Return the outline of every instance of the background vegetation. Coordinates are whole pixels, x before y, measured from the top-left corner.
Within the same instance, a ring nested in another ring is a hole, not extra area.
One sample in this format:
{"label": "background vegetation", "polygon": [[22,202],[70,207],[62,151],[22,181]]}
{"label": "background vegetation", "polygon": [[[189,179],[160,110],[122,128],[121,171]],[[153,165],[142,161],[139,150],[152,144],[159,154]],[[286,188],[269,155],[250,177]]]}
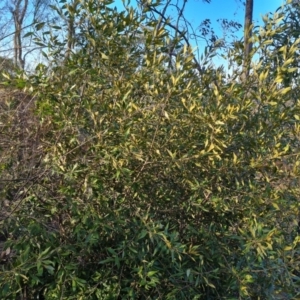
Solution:
{"label": "background vegetation", "polygon": [[196,61],[193,52],[180,35],[173,36],[165,23],[149,18],[147,5],[134,10],[128,6],[121,12],[111,8],[111,1],[97,1],[87,0],[71,6],[64,2],[54,10],[76,24],[76,30],[63,38],[60,32],[65,27],[52,26],[48,32],[43,31],[41,22],[32,35],[37,43],[49,47],[44,53],[48,64],[39,64],[32,74],[17,71],[4,73],[3,86],[1,90],[0,149],[1,260],[0,299],[296,299],[299,294],[299,249],[297,231],[299,215],[299,174],[300,104],[297,78],[300,40],[291,33],[290,20],[298,20],[298,5],[288,4],[266,21],[263,28],[254,29],[251,40],[253,44],[248,76],[244,72],[244,52],[238,44],[228,49],[227,59],[231,64],[231,69],[214,68],[211,61],[217,49],[214,44],[206,49],[201,61]]}

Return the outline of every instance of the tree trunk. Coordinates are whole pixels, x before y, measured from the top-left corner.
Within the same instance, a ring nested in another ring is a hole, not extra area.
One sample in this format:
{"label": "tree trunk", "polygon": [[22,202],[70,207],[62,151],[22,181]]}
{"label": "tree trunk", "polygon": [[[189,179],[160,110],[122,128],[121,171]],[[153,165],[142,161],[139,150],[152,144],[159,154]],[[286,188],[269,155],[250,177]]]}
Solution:
{"label": "tree trunk", "polygon": [[73,0],[69,5],[69,13],[67,17],[65,18],[64,18],[67,24],[67,47],[66,51],[65,58],[68,59],[71,53],[74,48],[75,44],[75,21],[76,11],[80,2],[77,0]]}
{"label": "tree trunk", "polygon": [[250,59],[251,61],[250,55],[252,48],[252,43],[251,39],[252,35],[252,28],[253,12],[254,0],[246,0],[245,14],[244,31],[244,74],[245,80],[247,78],[249,74],[250,64]]}
{"label": "tree trunk", "polygon": [[24,18],[27,11],[28,5],[28,0],[24,0],[24,4],[21,8],[22,0],[17,0],[15,4],[15,5],[14,9],[11,9],[11,14],[12,12],[15,27],[14,40],[14,59],[15,65],[23,69],[24,69],[25,63],[22,56],[22,39],[21,35]]}

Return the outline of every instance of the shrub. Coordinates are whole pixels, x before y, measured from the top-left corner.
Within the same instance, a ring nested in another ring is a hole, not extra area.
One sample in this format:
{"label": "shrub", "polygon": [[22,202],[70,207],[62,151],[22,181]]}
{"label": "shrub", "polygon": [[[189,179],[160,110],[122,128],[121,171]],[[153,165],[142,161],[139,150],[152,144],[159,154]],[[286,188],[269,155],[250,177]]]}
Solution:
{"label": "shrub", "polygon": [[[107,2],[85,1],[74,13],[79,20],[85,20],[78,29],[78,49],[60,64],[55,64],[60,44],[48,68],[41,65],[25,84],[35,97],[35,105],[32,117],[40,128],[38,143],[39,164],[36,175],[14,191],[14,197],[2,196],[10,202],[9,212],[1,221],[6,234],[4,249],[8,254],[2,268],[0,296],[4,299],[15,299],[19,297],[57,299],[252,299],[259,298],[278,299],[284,295],[291,298],[297,296],[298,239],[296,235],[299,195],[299,100],[290,107],[285,106],[293,89],[279,86],[278,78],[268,78],[270,65],[254,64],[248,79],[244,81],[236,80],[237,68],[230,79],[223,72],[208,65],[202,75],[196,71],[191,50],[183,45],[172,60],[164,51],[169,41],[169,32],[131,9],[120,13],[110,9]],[[30,167],[12,156],[13,163],[1,169],[1,178],[6,178],[15,164]],[[297,40],[285,58],[292,59]],[[257,49],[265,47],[264,36],[253,36],[262,40]],[[5,126],[5,132],[10,132],[13,122]],[[230,55],[235,58],[238,50],[233,49]]]}

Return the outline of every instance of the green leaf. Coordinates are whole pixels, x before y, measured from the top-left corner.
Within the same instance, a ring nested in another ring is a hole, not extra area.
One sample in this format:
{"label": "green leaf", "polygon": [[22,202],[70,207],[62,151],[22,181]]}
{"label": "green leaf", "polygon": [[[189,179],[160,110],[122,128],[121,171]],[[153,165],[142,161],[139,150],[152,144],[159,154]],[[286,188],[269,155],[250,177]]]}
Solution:
{"label": "green leaf", "polygon": [[138,240],[142,239],[148,234],[147,230],[142,230],[139,235],[138,238]]}
{"label": "green leaf", "polygon": [[37,24],[36,23],[35,27],[37,31],[41,30],[45,25],[47,23],[43,22],[41,22]]}

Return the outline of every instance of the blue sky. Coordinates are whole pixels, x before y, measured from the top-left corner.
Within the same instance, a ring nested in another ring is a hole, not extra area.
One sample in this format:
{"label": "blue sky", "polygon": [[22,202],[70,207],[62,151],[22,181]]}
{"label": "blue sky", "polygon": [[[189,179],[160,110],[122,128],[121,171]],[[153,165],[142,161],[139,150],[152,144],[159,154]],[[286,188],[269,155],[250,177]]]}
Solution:
{"label": "blue sky", "polygon": [[[189,0],[187,4],[186,14],[189,19],[193,22],[197,23],[201,19],[209,18],[213,20],[220,18],[226,18],[235,20],[243,23],[244,17],[244,6],[242,2],[246,0],[211,0],[211,4],[205,3],[201,0]],[[253,15],[254,21],[258,21],[262,18],[260,16],[265,14],[269,12],[274,12],[277,8],[283,4],[283,0],[254,0],[254,10]]]}
{"label": "blue sky", "polygon": [[[223,38],[223,32],[221,27],[217,20],[220,19],[228,19],[239,23],[243,25],[244,21],[244,14],[245,8],[244,4],[245,0],[211,0],[211,3],[207,3],[202,0],[188,0],[186,6],[184,14],[195,30],[204,19],[211,19],[211,26],[219,38]],[[254,0],[253,20],[255,24],[261,24],[261,20],[262,16],[270,12],[275,12],[276,9],[286,2],[284,0]],[[112,5],[122,9],[123,5],[121,0],[116,0]],[[168,10],[168,15],[176,17],[177,13],[175,9]],[[203,40],[198,40],[200,48],[204,47],[207,43]],[[243,28],[235,34],[240,38],[243,36]],[[170,3],[174,3],[178,2],[180,6],[184,0],[174,0]],[[136,6],[136,0],[131,0],[131,5]]]}
{"label": "blue sky", "polygon": [[[244,4],[245,0],[211,0],[211,3],[205,3],[201,0],[189,0],[187,4],[186,15],[194,27],[197,27],[202,19],[210,19],[212,23],[212,27],[219,38],[225,37],[220,24],[216,21],[219,19],[226,19],[234,21],[244,25],[245,4]],[[255,25],[262,24],[262,16],[271,12],[275,12],[277,8],[284,4],[285,0],[254,0],[253,21]],[[228,63],[218,56],[213,59],[213,60],[216,65],[222,64],[226,66]],[[203,48],[207,45],[204,40],[199,40],[198,45],[200,55],[203,51]],[[243,38],[243,26],[235,35],[239,38]]]}
{"label": "blue sky", "polygon": [[[217,34],[222,35],[222,31],[220,27],[217,22],[217,19],[226,19],[235,21],[243,24],[244,20],[244,4],[245,0],[211,0],[211,3],[206,3],[202,0],[188,0],[184,14],[196,29],[203,19],[210,19],[212,22],[212,26],[215,30]],[[269,12],[273,12],[286,1],[282,0],[254,0],[254,4],[253,21],[258,24],[261,20],[261,16]],[[121,0],[117,0],[111,5],[113,6],[122,7]],[[134,5],[135,1],[131,0],[131,5]],[[177,0],[181,4],[184,0]],[[169,12],[176,14],[175,10]],[[176,1],[171,1],[174,3]]]}
{"label": "blue sky", "polygon": [[[189,0],[187,4],[187,8],[185,12],[187,17],[194,26],[198,25],[200,21],[207,18],[212,20],[212,25],[218,35],[222,36],[222,31],[220,26],[217,22],[217,19],[227,19],[232,20],[244,24],[244,11],[245,7],[243,3],[246,0],[211,0],[211,3],[205,3],[201,0]],[[273,12],[280,6],[285,2],[282,0],[254,0],[253,21],[257,24],[259,24],[261,20],[261,16],[269,12]],[[242,31],[239,33],[242,34]]]}
{"label": "blue sky", "polygon": [[[200,24],[202,20],[211,19],[211,26],[219,38],[223,38],[224,37],[222,29],[217,20],[220,19],[228,19],[239,23],[243,25],[244,21],[245,6],[244,5],[245,0],[211,0],[211,3],[206,3],[202,0],[188,0],[184,14],[195,30]],[[257,25],[261,24],[262,16],[274,11],[279,7],[285,3],[285,0],[254,0],[253,22]],[[205,40],[198,39],[198,48],[200,55],[206,45]],[[225,63],[220,57],[215,57],[213,62],[217,65]],[[234,34],[239,39],[243,37],[243,28]],[[121,0],[117,0],[111,5],[120,8],[122,7]],[[168,11],[170,15],[175,17],[177,13],[174,8]],[[173,0],[172,3],[176,3],[177,1],[181,4],[184,0]],[[196,44],[192,41],[191,42],[192,46],[196,48]],[[134,5],[135,0],[131,0],[131,5]],[[227,42],[231,40],[227,40]]]}

